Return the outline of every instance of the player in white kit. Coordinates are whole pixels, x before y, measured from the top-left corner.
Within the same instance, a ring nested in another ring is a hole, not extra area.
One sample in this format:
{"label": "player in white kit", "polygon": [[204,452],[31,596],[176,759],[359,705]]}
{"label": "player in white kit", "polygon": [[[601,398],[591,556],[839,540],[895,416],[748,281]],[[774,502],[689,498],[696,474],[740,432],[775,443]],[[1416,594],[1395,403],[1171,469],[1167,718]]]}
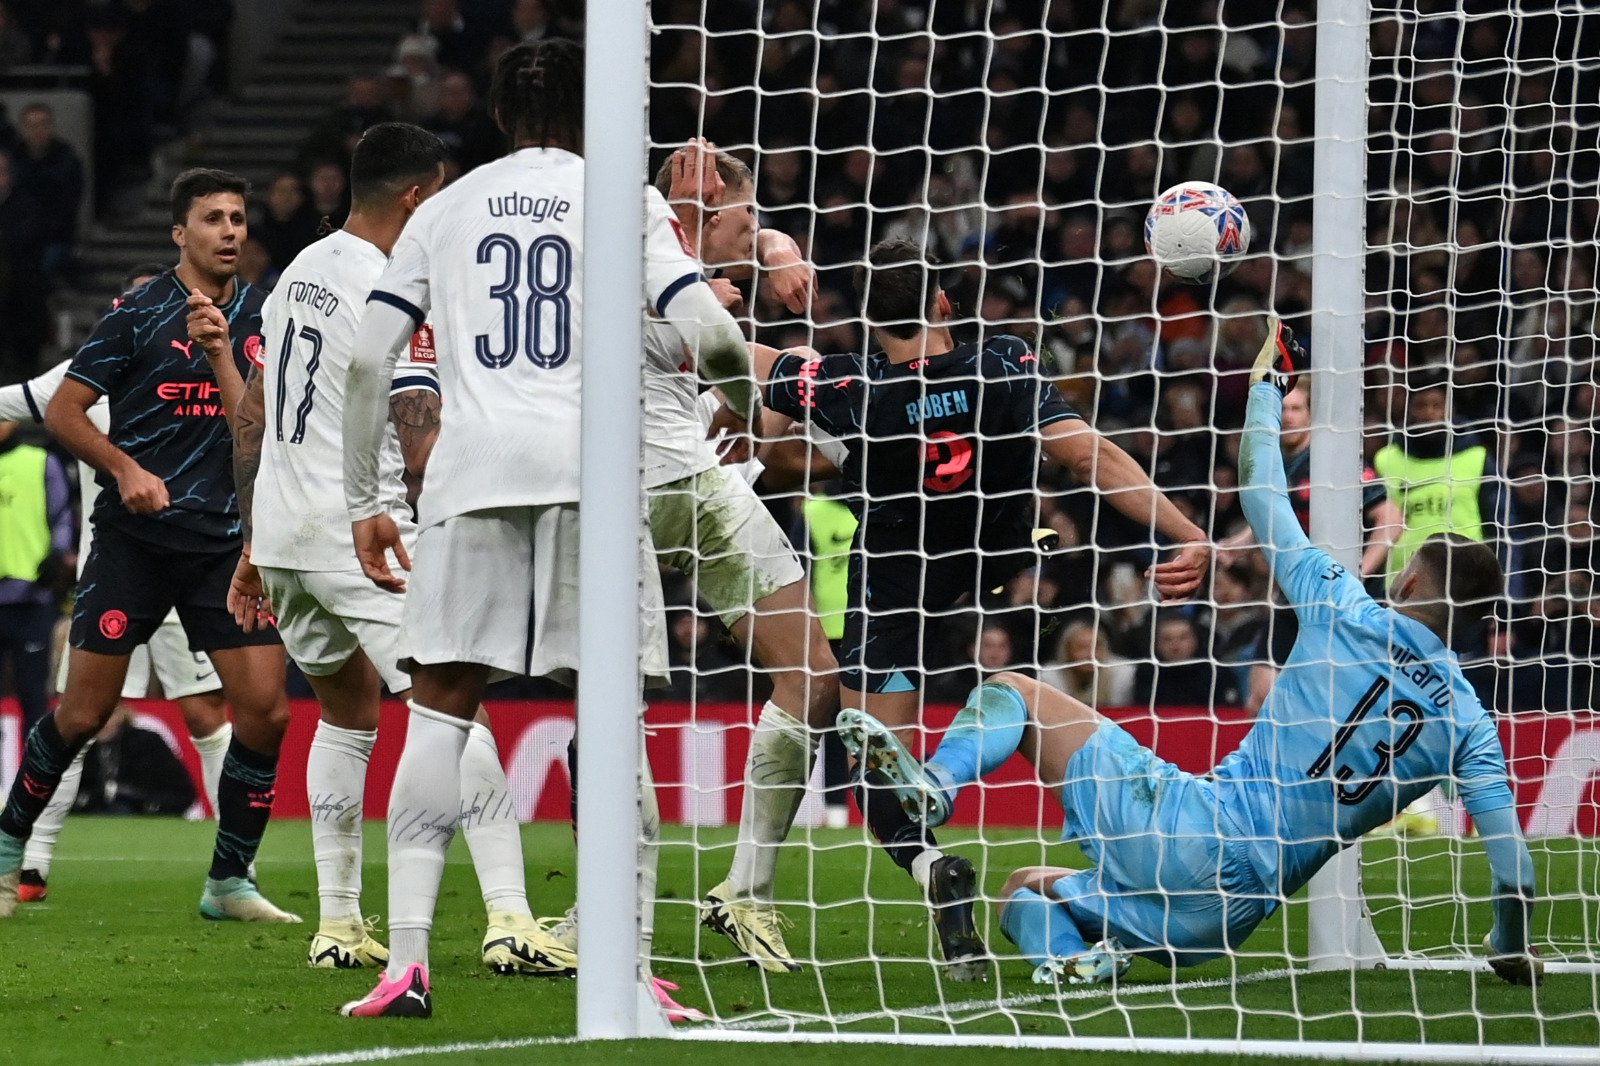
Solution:
{"label": "player in white kit", "polygon": [[[358,557],[379,587],[404,587],[386,560],[390,549],[408,566],[400,531],[381,505],[379,455],[386,424],[383,393],[399,351],[418,324],[431,319],[438,347],[441,387],[446,403],[420,512],[421,531],[404,618],[414,681],[409,729],[389,805],[390,962],[385,977],[368,996],[342,1008],[351,1016],[429,1016],[428,941],[444,855],[460,819],[458,758],[490,674],[569,675],[577,668],[577,562],[583,203],[583,53],[573,41],[547,40],[508,49],[497,65],[490,106],[515,147],[509,155],[470,173],[421,207],[400,239],[362,319],[346,386],[345,491]],[[644,294],[656,312],[701,323],[701,328],[682,327],[736,409],[750,419],[759,409],[743,338],[683,250],[662,197],[648,197]],[[643,671],[657,676],[667,669],[659,583],[650,544],[640,543]]]}
{"label": "player in white kit", "polygon": [[[152,673],[159,682],[162,695],[178,704],[194,746],[201,758],[203,788],[213,813],[217,808],[217,788],[232,732],[218,677],[206,653],[192,651],[175,610],[169,613],[148,643],[132,653],[121,693],[125,699],[143,699],[150,694]],[[63,776],[57,791],[34,825],[25,850],[18,896],[20,903],[44,901],[48,894],[47,883],[59,834],[76,798],[88,749],[86,745]],[[71,363],[70,358],[26,382],[0,388],[0,421],[43,421],[43,414]],[[92,545],[93,525],[88,520],[98,489],[93,468],[79,461],[79,477],[82,520],[79,539],[78,568],[80,573]],[[121,288],[125,297],[168,268],[165,264],[153,263],[136,266],[125,276]],[[103,398],[88,409],[88,417],[103,433],[110,429],[109,401]],[[65,690],[68,656],[61,656],[56,684],[57,691]]]}
{"label": "player in white kit", "polygon": [[[352,209],[345,227],[303,250],[284,272],[263,311],[264,359],[245,383],[236,430],[236,476],[247,544],[229,600],[241,625],[252,629],[267,600],[287,649],[317,694],[323,713],[308,757],[307,778],[321,906],[321,922],[307,954],[313,968],[383,966],[389,954],[368,932],[360,908],[363,799],[368,758],[375,743],[382,684],[402,698],[410,694],[410,678],[401,668],[403,595],[375,587],[359,569],[345,512],[342,435],[344,379],[362,310],[405,223],[443,185],[445,148],[435,135],[412,125],[385,122],[368,130],[355,149],[351,169]],[[497,747],[481,710],[461,761],[463,818],[489,915],[484,960],[499,972],[567,972],[572,964],[534,923],[526,899],[520,832]],[[382,442],[380,500],[409,546],[416,539],[402,473],[421,474],[438,427],[440,404],[431,329],[423,324],[396,368],[389,388],[391,428]],[[189,334],[204,347],[227,350],[227,323],[211,302],[198,295],[190,300]]]}
{"label": "player in white kit", "polygon": [[[793,547],[737,466],[725,465],[707,438],[708,430],[729,421],[713,391],[700,395],[701,379],[674,322],[652,314],[644,325],[643,483],[652,535],[660,560],[686,574],[735,638],[772,677],[773,693],[756,721],[746,768],[738,843],[729,876],[706,893],[701,919],[770,973],[799,970],[786,946],[773,898],[778,853],[803,800],[817,748],[813,729],[828,729],[837,711],[836,663],[811,606],[805,571]],[[751,173],[741,162],[705,141],[674,153],[657,174],[656,187],[671,203],[686,246],[704,265],[722,268],[714,287],[725,307],[738,307],[741,297],[728,276],[749,271],[754,260],[778,273],[771,288],[793,301],[791,311],[804,311],[813,277],[791,238],[777,231],[757,231]],[[571,910],[551,931],[575,950],[577,942],[575,911]],[[640,900],[648,913],[654,898]]]}

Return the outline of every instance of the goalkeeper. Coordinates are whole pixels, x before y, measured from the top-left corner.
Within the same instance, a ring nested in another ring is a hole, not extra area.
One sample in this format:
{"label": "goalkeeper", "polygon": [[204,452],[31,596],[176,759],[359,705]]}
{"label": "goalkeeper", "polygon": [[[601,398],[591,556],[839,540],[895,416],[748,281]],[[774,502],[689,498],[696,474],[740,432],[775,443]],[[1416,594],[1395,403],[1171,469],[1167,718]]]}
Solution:
{"label": "goalkeeper", "polygon": [[1357,578],[1309,543],[1290,505],[1278,441],[1282,404],[1302,355],[1289,332],[1274,319],[1252,380],[1241,459],[1243,508],[1302,627],[1293,651],[1240,748],[1204,777],[1186,773],[1137,744],[1128,733],[1073,698],[1017,674],[1003,673],[977,688],[926,766],[919,766],[885,727],[858,710],[841,716],[871,764],[893,780],[906,810],[932,827],[947,820],[956,795],[1020,750],[1062,798],[1065,838],[1078,842],[1095,866],[1083,871],[1043,867],[1018,869],[1004,887],[1000,928],[1038,966],[1034,980],[1093,983],[1123,974],[1136,954],[1173,966],[1194,965],[1239,947],[1253,930],[1342,848],[1387,821],[1446,777],[1454,779],[1480,833],[1492,868],[1494,925],[1484,943],[1495,973],[1513,983],[1532,984],[1543,971],[1528,942],[1534,890],[1532,862],[1520,833],[1498,733],[1447,647],[1450,633],[1480,622],[1503,590],[1503,576],[1492,550],[1458,535],[1439,533],[1422,544],[1392,585],[1392,610],[1372,601]]}

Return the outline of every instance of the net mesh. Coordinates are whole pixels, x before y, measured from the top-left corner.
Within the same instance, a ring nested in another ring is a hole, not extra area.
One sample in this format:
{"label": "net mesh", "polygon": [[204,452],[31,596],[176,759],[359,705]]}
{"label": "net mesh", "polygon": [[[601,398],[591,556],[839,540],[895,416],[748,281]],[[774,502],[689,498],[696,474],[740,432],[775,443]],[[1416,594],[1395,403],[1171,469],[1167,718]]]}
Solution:
{"label": "net mesh", "polygon": [[[1143,960],[1114,985],[1039,985],[995,916],[1012,870],[1088,865],[1060,836],[1058,797],[1018,758],[964,797],[938,843],[975,866],[978,931],[996,958],[983,984],[949,981],[924,893],[862,826],[842,750],[825,743],[769,889],[755,889],[742,934],[784,938],[801,972],[749,967],[730,939],[729,885],[740,880],[734,845],[764,831],[738,822],[757,791],[783,792],[761,774],[785,684],[758,632],[783,628],[778,607],[741,621],[727,603],[772,592],[784,555],[729,535],[706,483],[678,494],[677,562],[665,571],[673,687],[653,703],[650,747],[664,822],[652,965],[728,1028],[1584,1044],[1594,1043],[1600,927],[1600,723],[1594,719],[1592,512],[1600,18],[1578,3],[1371,5],[1366,171],[1348,180],[1366,193],[1364,392],[1364,417],[1363,578],[1379,600],[1438,503],[1431,463],[1450,469],[1451,526],[1492,545],[1507,569],[1510,593],[1492,621],[1456,641],[1468,676],[1496,718],[1538,875],[1534,941],[1548,959],[1573,966],[1534,997],[1466,968],[1491,924],[1488,863],[1455,789],[1445,785],[1361,844],[1363,899],[1391,967],[1359,976],[1307,973],[1307,905],[1296,897],[1218,960],[1171,971]],[[1272,312],[1309,338],[1312,296],[1316,4],[1305,2],[773,3],[655,3],[650,90],[651,168],[663,167],[691,138],[704,137],[749,166],[763,259],[787,237],[816,273],[809,302],[787,302],[781,268],[722,286],[758,343],[830,357],[869,345],[852,273],[876,243],[900,236],[919,246],[948,302],[956,342],[1018,336],[1068,403],[1147,472],[1182,513],[1221,546],[1204,587],[1184,606],[1162,606],[1145,574],[1169,542],[1083,484],[1085,471],[1047,460],[1019,494],[1035,547],[971,574],[959,595],[932,594],[942,559],[926,557],[916,579],[926,599],[915,627],[920,752],[930,751],[978,680],[1014,669],[1096,707],[1181,769],[1202,775],[1239,744],[1295,639],[1293,621],[1242,518],[1239,451],[1250,369]],[[841,666],[853,665],[840,620],[852,528],[836,446],[813,435],[770,443],[745,473],[796,550]],[[1223,185],[1249,213],[1253,245],[1222,280],[1201,287],[1166,278],[1144,248],[1144,214],[1163,188],[1192,180]],[[1304,521],[1312,493],[1305,453],[1316,433],[1302,395],[1286,409],[1284,446],[1294,507]],[[706,586],[728,554],[756,559],[742,593]],[[929,478],[960,473],[956,454],[912,430]],[[992,555],[980,520],[966,549]],[[652,509],[671,508],[675,492],[654,486]],[[675,201],[702,195],[680,181]]]}

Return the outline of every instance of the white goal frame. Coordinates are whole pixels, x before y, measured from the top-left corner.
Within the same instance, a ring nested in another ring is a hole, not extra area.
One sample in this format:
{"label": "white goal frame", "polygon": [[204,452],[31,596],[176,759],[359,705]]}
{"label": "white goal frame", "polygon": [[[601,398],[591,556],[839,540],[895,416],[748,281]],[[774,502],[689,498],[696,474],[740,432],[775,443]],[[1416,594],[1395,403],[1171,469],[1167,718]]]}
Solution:
{"label": "white goal frame", "polygon": [[[615,561],[632,557],[641,534],[639,451],[644,168],[647,142],[649,7],[647,0],[589,0],[587,12],[585,276],[583,282],[584,387],[582,401],[580,672],[578,718],[581,833],[578,846],[577,903],[583,935],[583,962],[577,982],[577,1033],[580,1040],[662,1036],[705,1041],[867,1043],[1164,1052],[1176,1051],[1381,1061],[1560,1064],[1595,1062],[1593,1048],[1555,1046],[938,1034],[776,1033],[730,1028],[668,1029],[642,981],[634,878],[639,842],[638,576]],[[1362,389],[1369,0],[1317,0],[1312,360],[1312,539],[1352,570],[1359,565],[1362,468]],[[1363,904],[1358,843],[1329,863],[1310,883],[1308,969],[1488,969],[1483,960],[1388,958]],[[1567,962],[1550,970],[1596,973],[1600,964]]]}

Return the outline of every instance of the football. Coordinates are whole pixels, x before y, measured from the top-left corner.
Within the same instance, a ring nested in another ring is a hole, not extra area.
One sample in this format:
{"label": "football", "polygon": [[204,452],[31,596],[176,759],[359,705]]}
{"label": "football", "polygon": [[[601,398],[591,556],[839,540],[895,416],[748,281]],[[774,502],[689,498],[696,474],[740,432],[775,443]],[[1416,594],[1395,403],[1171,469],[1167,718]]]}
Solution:
{"label": "football", "polygon": [[1247,252],[1251,235],[1249,218],[1238,200],[1226,189],[1208,182],[1192,181],[1175,185],[1164,191],[1150,209],[1145,222],[1145,249],[1166,272],[1186,283],[1207,284],[1227,274]]}

